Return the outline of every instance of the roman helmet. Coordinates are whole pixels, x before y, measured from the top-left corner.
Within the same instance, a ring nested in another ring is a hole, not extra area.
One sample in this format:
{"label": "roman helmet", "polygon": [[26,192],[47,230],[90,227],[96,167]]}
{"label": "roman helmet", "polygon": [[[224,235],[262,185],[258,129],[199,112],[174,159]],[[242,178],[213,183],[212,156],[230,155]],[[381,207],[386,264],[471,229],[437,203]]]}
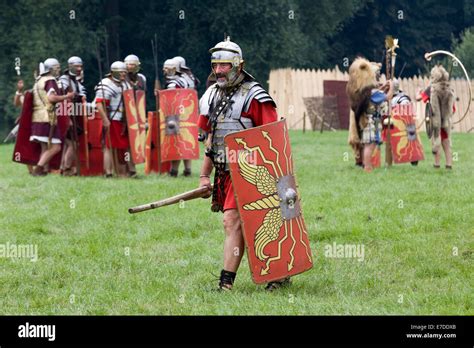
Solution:
{"label": "roman helmet", "polygon": [[81,58],[77,56],[73,56],[68,59],[68,69],[70,74],[74,76],[78,76],[77,67],[80,66],[82,67],[83,63]]}
{"label": "roman helmet", "polygon": [[119,61],[115,61],[111,66],[110,68],[111,70],[111,75],[113,80],[117,82],[121,82],[121,78],[120,77],[122,72],[127,72],[126,64],[123,62]]}
{"label": "roman helmet", "polygon": [[140,70],[140,64],[141,64],[139,59],[136,55],[130,54],[132,55],[128,55],[124,60],[124,64],[125,62],[128,71],[132,73],[138,73]]}
{"label": "roman helmet", "polygon": [[163,67],[163,69],[164,75],[168,77],[171,76],[175,75],[179,70],[179,68],[180,62],[174,58],[170,59],[168,59],[164,62]]}
{"label": "roman helmet", "polygon": [[184,58],[180,56],[177,56],[172,59],[176,61],[179,63],[178,66],[178,72],[182,72],[182,70],[190,70],[189,67],[186,66],[186,62]]}
{"label": "roman helmet", "polygon": [[50,72],[53,76],[58,77],[60,74],[60,64],[58,60],[54,58],[48,58],[42,63],[40,63],[40,75],[44,75]]}
{"label": "roman helmet", "polygon": [[218,79],[217,82],[220,88],[233,86],[238,78],[239,74],[239,69],[244,63],[242,52],[240,46],[230,40],[230,36],[224,41],[220,42],[208,51],[211,53],[211,64],[213,72],[214,70],[214,64],[221,63],[228,63],[232,64],[232,68],[226,75],[226,81],[220,83]]}

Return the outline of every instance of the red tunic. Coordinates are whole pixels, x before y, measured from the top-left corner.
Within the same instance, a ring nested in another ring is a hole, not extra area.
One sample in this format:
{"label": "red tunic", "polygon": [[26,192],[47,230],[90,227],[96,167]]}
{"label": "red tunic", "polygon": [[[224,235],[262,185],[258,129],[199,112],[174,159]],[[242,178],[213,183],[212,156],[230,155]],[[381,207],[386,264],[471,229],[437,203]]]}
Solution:
{"label": "red tunic", "polygon": [[[251,103],[248,112],[243,112],[241,116],[249,118],[253,121],[254,126],[258,126],[277,121],[278,117],[276,110],[271,102],[261,103],[254,99]],[[218,202],[223,206],[223,211],[230,209],[237,209],[237,205],[235,199],[233,187],[231,183],[231,178],[229,172],[226,172],[223,178],[219,179],[218,184],[218,193],[217,197],[221,197],[222,201]],[[208,117],[204,115],[200,115],[198,121],[198,127],[207,132],[211,132],[211,126],[209,123]],[[220,192],[220,180],[224,180],[224,192]]]}
{"label": "red tunic", "polygon": [[[128,130],[125,122],[120,121],[116,120],[110,120],[110,126],[109,130],[110,136],[110,143],[108,137],[106,137],[106,147],[111,149],[111,147],[116,149],[125,150],[129,148],[130,146],[128,135]],[[100,103],[104,103],[107,108],[110,104],[110,99],[106,99],[98,97],[96,100],[96,104]]]}

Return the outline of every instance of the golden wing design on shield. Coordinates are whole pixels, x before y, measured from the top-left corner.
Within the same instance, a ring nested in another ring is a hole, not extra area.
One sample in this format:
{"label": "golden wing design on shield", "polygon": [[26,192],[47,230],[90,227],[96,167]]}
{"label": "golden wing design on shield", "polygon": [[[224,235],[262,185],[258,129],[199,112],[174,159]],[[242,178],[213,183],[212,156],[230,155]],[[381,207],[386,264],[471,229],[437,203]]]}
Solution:
{"label": "golden wing design on shield", "polygon": [[239,164],[240,172],[243,178],[251,184],[257,187],[257,189],[261,194],[266,195],[272,195],[277,193],[276,181],[265,166],[258,166],[248,163],[247,158],[249,152],[245,151],[239,152]]}
{"label": "golden wing design on shield", "polygon": [[270,209],[265,216],[262,224],[256,232],[254,241],[255,253],[258,259],[262,261],[269,257],[264,252],[265,247],[270,243],[278,239],[280,230],[283,224],[283,220],[281,215],[280,202],[277,191],[276,179],[273,177],[265,166],[259,166],[251,164],[246,160],[250,152],[244,151],[239,153],[238,165],[239,163],[240,173],[245,180],[256,187],[258,191],[266,197],[244,205],[242,209],[249,210],[257,210]]}

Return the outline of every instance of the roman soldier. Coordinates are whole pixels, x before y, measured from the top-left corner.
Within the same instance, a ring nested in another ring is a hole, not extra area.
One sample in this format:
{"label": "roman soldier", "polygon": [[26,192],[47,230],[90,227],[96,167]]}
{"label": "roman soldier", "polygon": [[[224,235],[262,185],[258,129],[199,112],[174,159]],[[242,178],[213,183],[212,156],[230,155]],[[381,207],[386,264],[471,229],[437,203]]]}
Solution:
{"label": "roman soldier", "polygon": [[441,158],[441,146],[444,152],[446,163],[445,168],[449,170],[452,169],[452,155],[450,134],[453,114],[455,111],[454,92],[449,83],[450,78],[449,74],[442,65],[437,65],[432,68],[430,75],[430,85],[425,90],[419,91],[416,100],[421,100],[425,103],[429,103],[428,109],[432,115],[430,121],[431,132],[429,134],[432,146],[432,152],[434,156],[434,168],[439,170]]}
{"label": "roman soldier", "polygon": [[[14,96],[13,102],[14,106],[20,108],[20,110],[23,106],[25,95],[24,86],[24,82],[21,78],[17,83],[17,89]],[[15,126],[10,132],[4,142],[8,141],[11,138],[15,138],[18,134],[19,128],[19,124],[21,115],[20,114],[15,121]],[[30,175],[33,171],[33,167],[31,164],[27,164],[27,168]]]}
{"label": "roman soldier", "polygon": [[[221,211],[224,215],[223,222],[225,232],[224,253],[224,266],[221,272],[219,283],[219,290],[231,290],[243,255],[244,247],[244,241],[241,222],[234,193],[225,152],[224,137],[230,133],[276,121],[277,117],[276,106],[272,98],[252,76],[244,70],[244,62],[241,48],[228,38],[210,49],[212,70],[218,81],[210,86],[200,100],[200,115],[198,125],[201,129],[209,134],[207,141],[207,149],[200,175],[200,187],[209,187],[208,198],[212,193],[212,211],[217,212]],[[289,282],[289,277],[285,279],[268,283],[266,289],[271,290]],[[214,185],[211,190],[210,175],[215,168]]]}
{"label": "roman soldier", "polygon": [[132,54],[127,56],[124,60],[127,70],[127,82],[131,85],[134,90],[142,90],[146,92],[147,88],[146,87],[146,78],[143,74],[139,73],[141,64],[139,58],[135,55]]}
{"label": "roman soldier", "polygon": [[68,69],[63,72],[65,73],[59,77],[59,87],[68,92],[74,92],[76,97],[72,100],[73,104],[70,127],[68,129],[65,141],[66,148],[64,154],[62,164],[62,175],[67,176],[76,175],[77,173],[75,161],[79,161],[77,148],[78,146],[78,138],[84,131],[79,118],[83,109],[82,105],[86,98],[86,90],[81,81],[80,82],[83,70],[83,63],[81,57],[73,56],[68,59]]}
{"label": "roman soldier", "polygon": [[172,59],[175,60],[179,63],[178,68],[178,72],[182,73],[183,77],[192,81],[188,84],[195,86],[192,88],[197,88],[197,87],[200,83],[199,79],[193,74],[191,69],[187,66],[186,67],[186,62],[184,58],[180,56],[177,56]]}
{"label": "roman soldier", "polygon": [[165,77],[165,84],[167,89],[174,88],[196,88],[196,85],[193,79],[181,69],[181,60],[174,58],[168,59],[164,62],[163,68],[163,72]]}
{"label": "roman soldier", "polygon": [[61,145],[64,139],[58,126],[55,104],[67,100],[72,100],[75,96],[74,92],[68,92],[65,96],[55,80],[59,77],[60,69],[60,65],[57,59],[53,58],[48,58],[40,66],[40,74],[35,83],[33,90],[33,106],[32,121],[30,141],[41,143],[41,154],[38,162],[32,173],[33,176],[43,176],[47,174],[46,167],[51,159],[61,151]]}
{"label": "roman soldier", "polygon": [[[197,80],[194,76],[189,68],[185,64],[184,58],[178,56],[171,59],[166,60],[164,63],[163,70],[166,82],[166,89],[170,89],[181,88],[195,89]],[[172,177],[177,177],[179,168],[180,161],[179,160],[175,161],[171,161],[171,166],[169,174]],[[183,160],[185,169],[184,168],[183,175],[186,176],[191,176],[191,160]]]}
{"label": "roman soldier", "polygon": [[[141,64],[138,56],[131,54],[124,59],[124,63],[126,64],[127,72],[126,80],[128,84],[128,88],[133,88],[133,94],[129,95],[134,97],[135,105],[139,103],[138,102],[139,97],[137,91],[142,91],[143,96],[142,97],[144,103],[145,103],[147,87],[146,85],[147,81],[145,76],[139,72],[141,68]],[[135,164],[131,155],[131,159],[128,163],[129,171],[131,177],[136,177],[136,171]],[[137,108],[137,113],[143,112],[143,115],[136,115],[138,119],[143,118],[143,122],[146,122],[146,106],[143,106],[142,112]]]}
{"label": "roman soldier", "polygon": [[400,83],[398,79],[394,79],[393,82],[393,90],[394,94],[392,99],[391,102],[391,106],[394,107],[397,105],[406,105],[412,103],[411,99],[405,92],[400,89]]}
{"label": "roman soldier", "polygon": [[119,176],[133,176],[137,173],[131,172],[127,165],[131,160],[127,154],[130,154],[130,146],[127,131],[126,121],[124,115],[123,91],[132,88],[126,81],[127,69],[125,63],[120,61],[116,61],[111,65],[109,74],[103,79],[99,83],[95,88],[96,93],[95,98],[96,106],[103,123],[103,136],[105,144],[104,157],[104,168],[106,177],[112,177],[114,168]]}
{"label": "roman soldier", "polygon": [[393,91],[393,86],[391,81],[387,81],[384,85],[380,86],[377,80],[377,69],[372,63],[365,59],[358,57],[351,65],[349,69],[349,79],[346,90],[349,97],[353,113],[352,128],[357,131],[350,131],[350,140],[355,132],[355,137],[360,144],[350,142],[351,145],[356,144],[356,149],[361,147],[363,167],[366,172],[371,172],[373,168],[371,158],[376,146],[382,144],[382,116],[388,113],[388,108],[387,101],[392,99]]}

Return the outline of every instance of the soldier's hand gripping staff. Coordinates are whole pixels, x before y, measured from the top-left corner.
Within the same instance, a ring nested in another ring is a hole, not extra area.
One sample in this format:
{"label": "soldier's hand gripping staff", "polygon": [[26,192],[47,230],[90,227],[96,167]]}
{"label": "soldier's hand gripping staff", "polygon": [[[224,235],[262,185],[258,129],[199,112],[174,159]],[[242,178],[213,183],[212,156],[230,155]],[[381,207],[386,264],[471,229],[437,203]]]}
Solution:
{"label": "soldier's hand gripping staff", "polygon": [[41,154],[38,162],[32,173],[35,176],[42,176],[47,174],[45,168],[53,157],[61,151],[61,144],[64,139],[58,126],[58,120],[55,108],[55,104],[67,100],[72,100],[74,93],[70,91],[64,96],[56,81],[60,73],[60,64],[55,58],[49,58],[40,65],[40,74],[33,88],[33,106],[32,123],[30,141],[41,143]]}
{"label": "soldier's hand gripping staff", "polygon": [[126,175],[126,153],[129,148],[129,144],[124,116],[123,90],[127,89],[126,78],[127,71],[125,63],[117,61],[110,66],[110,72],[95,88],[96,91],[95,102],[103,123],[103,135],[105,139],[104,160],[104,169],[107,177],[111,177],[115,168],[117,174],[122,176]]}

